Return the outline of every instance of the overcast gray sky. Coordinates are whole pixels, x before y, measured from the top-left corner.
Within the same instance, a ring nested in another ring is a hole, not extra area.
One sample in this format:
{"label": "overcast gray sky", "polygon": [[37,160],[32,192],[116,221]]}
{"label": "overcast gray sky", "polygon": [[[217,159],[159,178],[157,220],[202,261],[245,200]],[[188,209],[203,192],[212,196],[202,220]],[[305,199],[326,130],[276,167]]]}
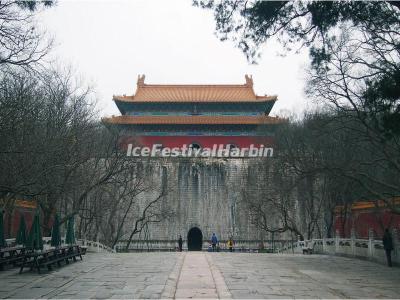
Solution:
{"label": "overcast gray sky", "polygon": [[87,82],[93,83],[98,97],[102,115],[120,114],[111,98],[113,94],[125,94],[130,95],[134,93],[138,74],[145,74],[147,83],[217,84],[222,83],[240,84],[245,82],[244,74],[252,74],[257,94],[278,94],[278,101],[273,110],[273,115],[287,109],[300,113],[307,105],[304,93],[304,69],[308,62],[308,57],[305,51],[300,54],[291,53],[283,57],[277,55],[283,52],[279,44],[272,42],[266,45],[258,65],[249,65],[241,51],[230,42],[221,42],[214,34],[215,23],[212,12],[193,7],[190,0],[160,1],[138,0],[133,1],[125,0],[102,1],[98,0],[75,1],[59,0],[57,6],[46,10],[39,17],[41,24],[55,39],[55,47],[52,54],[62,61],[73,66]]}

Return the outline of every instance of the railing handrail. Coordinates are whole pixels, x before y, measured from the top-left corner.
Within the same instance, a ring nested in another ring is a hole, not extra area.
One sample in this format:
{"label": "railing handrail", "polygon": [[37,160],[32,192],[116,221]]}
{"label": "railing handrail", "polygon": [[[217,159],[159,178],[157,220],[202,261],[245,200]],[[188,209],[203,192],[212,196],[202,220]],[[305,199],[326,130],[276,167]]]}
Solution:
{"label": "railing handrail", "polygon": [[[308,249],[304,249],[313,247],[312,253],[321,254],[337,255],[353,257],[363,257],[370,260],[386,263],[386,257],[382,240],[371,237],[369,239],[349,238],[344,238],[337,237],[333,238],[329,238],[319,239],[315,239],[303,241],[298,241],[278,249],[278,253],[285,253],[289,254],[294,253],[299,254],[307,252],[310,253]],[[391,260],[396,263],[400,263],[400,242],[396,239],[394,242],[394,253]]]}
{"label": "railing handrail", "polygon": [[95,241],[83,239],[77,239],[77,243],[78,242],[82,243],[83,246],[87,246],[89,244],[91,247],[100,248],[112,253],[115,253],[116,251],[110,247],[105,245],[98,241]]}
{"label": "railing handrail", "polygon": [[[110,247],[105,245],[100,242],[83,239],[76,239],[76,242],[82,246],[87,246],[85,245],[90,244],[90,246],[98,248],[103,249],[109,252],[115,253],[115,250]],[[11,245],[16,242],[16,238],[8,238],[10,239],[6,239],[6,244]],[[51,237],[42,237],[42,239],[46,244],[50,242],[51,241]],[[64,237],[60,239],[63,244],[65,240],[65,237]]]}

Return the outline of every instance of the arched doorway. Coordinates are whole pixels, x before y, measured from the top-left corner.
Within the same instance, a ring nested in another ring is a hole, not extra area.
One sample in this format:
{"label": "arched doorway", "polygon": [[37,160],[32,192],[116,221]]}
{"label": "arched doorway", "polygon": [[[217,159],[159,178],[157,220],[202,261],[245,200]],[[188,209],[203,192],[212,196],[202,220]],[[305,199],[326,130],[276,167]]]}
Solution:
{"label": "arched doorway", "polygon": [[200,251],[202,250],[203,236],[201,231],[198,227],[194,227],[190,229],[187,236],[188,250],[191,251]]}

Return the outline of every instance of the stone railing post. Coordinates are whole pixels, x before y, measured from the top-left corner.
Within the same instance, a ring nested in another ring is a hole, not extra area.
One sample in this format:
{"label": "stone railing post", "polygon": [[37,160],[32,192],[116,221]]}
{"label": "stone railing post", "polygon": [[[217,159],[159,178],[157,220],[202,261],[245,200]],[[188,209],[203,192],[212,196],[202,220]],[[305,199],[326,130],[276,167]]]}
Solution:
{"label": "stone railing post", "polygon": [[338,253],[339,252],[339,248],[340,244],[339,245],[340,239],[339,231],[336,231],[335,240],[335,253]]}
{"label": "stone railing post", "polygon": [[325,236],[322,240],[322,253],[326,253],[326,239]]}
{"label": "stone railing post", "polygon": [[99,243],[99,239],[97,235],[97,242],[96,240],[97,247],[97,251],[99,254],[100,250]]}
{"label": "stone railing post", "polygon": [[373,242],[374,236],[373,229],[369,229],[369,233],[368,250],[368,255],[371,259],[372,258],[374,254],[374,250],[373,249],[374,247]]}
{"label": "stone railing post", "polygon": [[353,227],[351,230],[351,246],[352,254],[354,257],[356,253],[355,248],[356,250],[355,245],[355,240],[356,236],[355,235],[355,231]]}

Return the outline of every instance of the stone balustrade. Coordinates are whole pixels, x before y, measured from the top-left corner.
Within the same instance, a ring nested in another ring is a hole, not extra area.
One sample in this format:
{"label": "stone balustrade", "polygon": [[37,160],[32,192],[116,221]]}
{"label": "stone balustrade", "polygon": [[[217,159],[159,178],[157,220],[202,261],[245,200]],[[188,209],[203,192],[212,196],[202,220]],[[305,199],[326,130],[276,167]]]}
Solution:
{"label": "stone balustrade", "polygon": [[[95,241],[88,240],[82,239],[76,239],[76,243],[81,246],[87,247],[87,252],[107,252],[111,253],[116,251],[115,250],[99,242]],[[45,249],[50,247],[51,239],[51,237],[43,237],[42,240],[43,238],[44,247]],[[15,244],[15,238],[10,238],[12,239],[6,239],[7,246],[11,246]],[[65,238],[62,238],[61,241],[62,244],[65,244]]]}
{"label": "stone balustrade", "polygon": [[[315,239],[303,241],[299,241],[292,244],[289,244],[279,249],[279,253],[289,253],[298,254],[303,253],[303,249],[308,248],[313,249],[313,253],[318,254],[338,255],[366,259],[382,263],[386,263],[386,255],[383,247],[382,240],[373,239],[375,238],[371,234],[369,239],[344,238],[337,237],[333,238]],[[396,231],[393,235],[394,245],[394,249],[392,252],[392,262],[395,263],[400,264],[400,245]]]}
{"label": "stone balustrade", "polygon": [[[178,244],[176,240],[132,240],[129,247],[129,252],[134,252],[153,251],[157,252],[166,251],[177,251]],[[285,240],[273,240],[275,241],[267,240],[263,241],[259,240],[234,240],[234,248],[235,252],[258,252],[261,250],[259,245],[263,244],[262,249],[265,250],[272,251],[272,244],[274,244],[274,248],[277,249],[282,247],[282,245],[288,244],[289,241]],[[117,243],[115,247],[116,252],[126,252],[126,243],[128,242],[123,240]],[[219,240],[219,249],[222,251],[228,251],[227,240]],[[202,249],[203,251],[207,251],[210,246],[210,242],[207,240],[203,240]],[[184,241],[183,245],[183,249],[187,251],[187,241]]]}

